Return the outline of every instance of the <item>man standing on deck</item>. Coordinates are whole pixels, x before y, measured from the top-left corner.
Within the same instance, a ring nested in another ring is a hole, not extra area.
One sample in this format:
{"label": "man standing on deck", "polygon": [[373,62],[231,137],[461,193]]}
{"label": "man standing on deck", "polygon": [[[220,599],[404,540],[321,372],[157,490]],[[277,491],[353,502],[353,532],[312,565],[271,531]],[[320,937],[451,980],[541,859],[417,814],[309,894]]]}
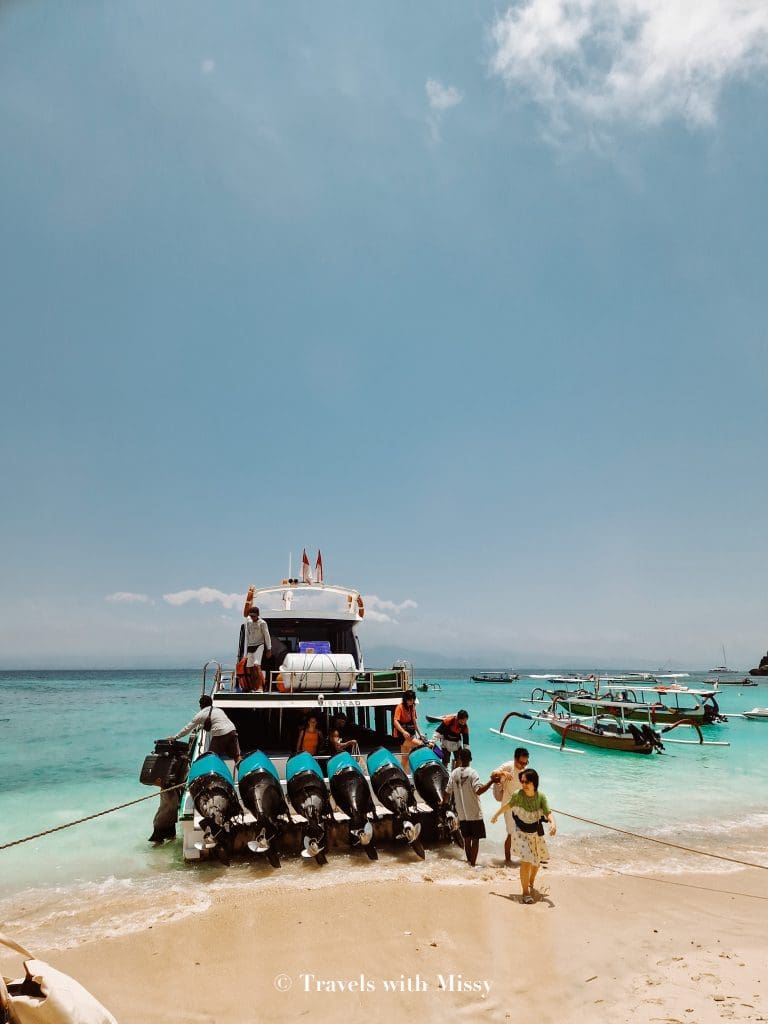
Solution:
{"label": "man standing on deck", "polygon": [[259,608],[253,606],[249,612],[249,620],[246,625],[246,662],[245,673],[247,682],[251,690],[263,689],[264,682],[261,667],[263,657],[266,652],[266,658],[271,659],[272,653],[272,645],[268,625],[259,615]]}

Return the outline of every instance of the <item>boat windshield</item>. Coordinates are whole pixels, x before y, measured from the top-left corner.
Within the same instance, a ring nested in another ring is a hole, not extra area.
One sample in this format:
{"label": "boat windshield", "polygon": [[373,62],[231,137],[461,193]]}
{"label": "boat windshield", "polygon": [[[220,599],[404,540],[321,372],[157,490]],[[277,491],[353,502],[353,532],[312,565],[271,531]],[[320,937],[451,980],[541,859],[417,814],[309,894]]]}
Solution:
{"label": "boat windshield", "polygon": [[321,616],[327,618],[357,617],[357,592],[344,588],[319,585],[303,585],[299,584],[268,588],[256,591],[253,602],[260,610],[263,617],[269,618],[271,614],[288,612],[297,615]]}

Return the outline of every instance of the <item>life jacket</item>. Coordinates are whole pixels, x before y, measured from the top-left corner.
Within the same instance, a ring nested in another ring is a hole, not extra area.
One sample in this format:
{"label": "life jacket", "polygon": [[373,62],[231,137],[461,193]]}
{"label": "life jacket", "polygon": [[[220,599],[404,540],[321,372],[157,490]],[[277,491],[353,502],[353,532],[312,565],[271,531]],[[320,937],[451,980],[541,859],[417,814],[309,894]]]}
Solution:
{"label": "life jacket", "polygon": [[466,723],[460,724],[458,720],[458,716],[456,714],[442,717],[442,725],[437,731],[442,733],[448,739],[457,741],[468,732],[468,727]]}
{"label": "life jacket", "polygon": [[235,672],[235,678],[236,690],[245,691],[247,686],[246,679],[246,658],[244,657],[237,662]]}

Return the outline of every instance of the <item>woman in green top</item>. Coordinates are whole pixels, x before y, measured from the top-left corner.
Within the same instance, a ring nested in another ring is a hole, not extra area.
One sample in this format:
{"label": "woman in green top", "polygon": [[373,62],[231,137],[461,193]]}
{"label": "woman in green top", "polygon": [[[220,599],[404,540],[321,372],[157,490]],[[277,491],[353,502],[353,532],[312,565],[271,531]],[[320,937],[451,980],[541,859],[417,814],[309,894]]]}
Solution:
{"label": "woman in green top", "polygon": [[556,824],[545,795],[538,790],[539,782],[538,773],[532,769],[527,769],[520,773],[521,790],[513,794],[508,803],[502,805],[490,821],[495,822],[506,809],[511,809],[516,827],[514,839],[520,861],[520,874],[523,903],[530,904],[534,902],[533,885],[541,863],[549,857],[540,822],[546,820],[550,823],[549,836],[556,835]]}

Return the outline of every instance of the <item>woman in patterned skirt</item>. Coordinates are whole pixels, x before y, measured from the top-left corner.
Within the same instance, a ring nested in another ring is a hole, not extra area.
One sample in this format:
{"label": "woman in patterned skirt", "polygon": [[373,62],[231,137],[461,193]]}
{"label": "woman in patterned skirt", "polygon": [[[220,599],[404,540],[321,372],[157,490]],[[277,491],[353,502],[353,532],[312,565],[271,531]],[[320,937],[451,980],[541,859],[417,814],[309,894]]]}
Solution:
{"label": "woman in patterned skirt", "polygon": [[549,856],[544,837],[543,820],[549,821],[549,836],[556,835],[556,824],[545,795],[539,792],[539,775],[534,769],[526,769],[520,773],[521,790],[513,794],[509,802],[501,806],[490,821],[495,822],[505,810],[511,809],[515,824],[514,840],[520,861],[520,875],[522,890],[522,903],[531,904],[535,901],[533,885],[542,861],[548,860]]}

